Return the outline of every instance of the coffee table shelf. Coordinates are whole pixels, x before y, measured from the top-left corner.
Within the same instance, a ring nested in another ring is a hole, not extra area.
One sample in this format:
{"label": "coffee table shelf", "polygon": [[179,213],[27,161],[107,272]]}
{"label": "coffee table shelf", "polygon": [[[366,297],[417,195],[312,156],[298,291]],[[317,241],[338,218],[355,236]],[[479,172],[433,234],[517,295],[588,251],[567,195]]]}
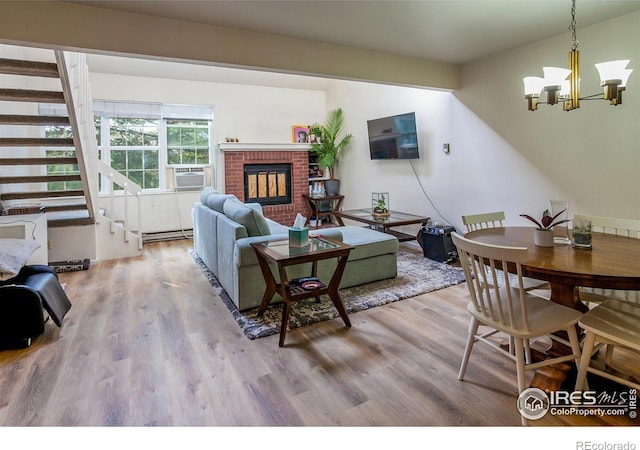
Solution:
{"label": "coffee table shelf", "polygon": [[[291,309],[291,303],[314,297],[318,299],[322,295],[328,295],[347,327],[351,327],[351,323],[338,292],[338,288],[344,272],[349,254],[353,247],[345,243],[322,236],[323,237],[311,237],[307,246],[301,248],[289,246],[289,239],[265,242],[256,242],[251,244],[256,254],[266,285],[262,301],[257,312],[258,316],[262,316],[276,293],[280,294],[283,299],[282,319],[280,331],[279,347],[284,346],[288,322]],[[311,276],[316,278],[318,261],[337,257],[338,262],[328,283],[320,281],[318,288],[311,290],[304,289],[302,286],[291,284],[286,269],[289,266],[312,262]],[[269,264],[276,263],[281,283],[277,282]]]}
{"label": "coffee table shelf", "polygon": [[343,219],[347,219],[367,224],[371,227],[394,236],[400,241],[406,241],[415,240],[417,237],[400,231],[390,229],[393,227],[416,224],[426,225],[430,218],[396,211],[389,211],[389,217],[374,217],[372,213],[371,209],[356,209],[354,210],[336,211],[335,215]]}

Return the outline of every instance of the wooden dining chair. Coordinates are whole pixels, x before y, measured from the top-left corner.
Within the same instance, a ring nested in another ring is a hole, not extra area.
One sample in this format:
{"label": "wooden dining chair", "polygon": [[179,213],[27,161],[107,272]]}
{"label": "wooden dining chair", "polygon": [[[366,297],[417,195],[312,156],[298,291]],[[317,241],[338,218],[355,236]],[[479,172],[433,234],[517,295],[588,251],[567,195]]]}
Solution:
{"label": "wooden dining chair", "polygon": [[[633,239],[640,239],[640,220],[625,219],[584,215],[575,215],[573,220],[587,220],[591,221],[592,232],[597,232],[613,234]],[[634,291],[581,287],[579,290],[580,299],[587,304],[599,304],[609,298],[640,305],[640,291]]]}
{"label": "wooden dining chair", "polygon": [[504,211],[495,211],[497,212],[482,213],[462,216],[463,223],[466,227],[468,232],[486,228],[498,227],[502,227],[505,219],[505,215]]}
{"label": "wooden dining chair", "polygon": [[[591,223],[592,232],[598,232],[612,234],[625,237],[631,239],[640,239],[640,220],[584,215],[575,215],[573,220],[589,220]],[[640,306],[640,291],[608,289],[588,287],[579,287],[579,293],[580,299],[589,306],[593,307],[611,299]],[[612,365],[613,361],[614,343],[600,343],[606,344],[605,359],[605,364]]]}
{"label": "wooden dining chair", "polygon": [[[573,360],[579,365],[580,355],[580,346],[575,326],[582,315],[579,311],[528,293],[524,288],[521,262],[527,258],[527,248],[498,246],[472,241],[452,232],[451,237],[458,250],[465,276],[471,300],[467,308],[471,316],[468,335],[458,378],[463,380],[474,344],[480,342],[488,345],[516,362],[517,384],[519,394],[526,388],[525,372],[561,362]],[[538,362],[528,361],[525,357],[525,342],[544,336],[570,346],[571,354],[554,357]],[[497,332],[503,333],[513,338],[515,355],[504,349],[490,337]],[[514,284],[508,275],[497,268],[513,264],[518,281]],[[552,333],[563,330],[569,336],[569,342]],[[494,332],[478,333],[479,325],[487,325]],[[527,420],[522,416],[522,424],[527,425]]]}
{"label": "wooden dining chair", "polygon": [[[468,232],[482,229],[498,227],[503,227],[503,222],[505,219],[505,215],[504,211],[496,211],[494,212],[482,213],[462,216],[463,223],[466,227]],[[524,277],[523,280],[525,285],[525,289],[529,291],[539,289],[549,290],[550,286],[548,282],[527,277]]]}
{"label": "wooden dining chair", "polygon": [[640,384],[636,381],[625,378],[611,372],[609,366],[605,363],[604,367],[596,365],[596,343],[612,344],[616,346],[622,346],[630,350],[640,351],[640,306],[625,302],[609,299],[589,311],[580,319],[579,324],[585,331],[583,343],[582,359],[580,363],[575,388],[576,392],[587,388],[587,373],[590,372],[633,388],[640,389]]}

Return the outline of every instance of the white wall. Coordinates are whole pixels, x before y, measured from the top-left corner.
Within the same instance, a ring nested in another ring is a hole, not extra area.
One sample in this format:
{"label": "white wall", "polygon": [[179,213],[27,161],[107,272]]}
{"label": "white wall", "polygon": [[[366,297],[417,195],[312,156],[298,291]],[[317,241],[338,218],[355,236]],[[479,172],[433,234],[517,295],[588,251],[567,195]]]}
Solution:
{"label": "white wall", "polygon": [[[308,124],[325,120],[325,93],[319,90],[289,89],[249,85],[214,83],[170,79],[138,77],[97,73],[90,73],[92,96],[97,99],[203,105],[214,105],[214,142],[224,142],[225,138],[238,138],[241,142],[280,143],[292,143],[292,124]],[[143,200],[143,232],[169,231],[192,228],[190,209],[198,195],[183,193],[179,196],[171,194],[145,194]],[[217,148],[212,151],[215,168],[213,184],[220,190],[224,192],[224,156]],[[101,206],[107,203],[109,199],[101,198]]]}
{"label": "white wall", "polygon": [[[442,144],[451,140],[449,123],[452,94],[447,92],[343,81],[335,81],[327,96],[328,111],[341,106],[345,114],[344,131],[354,134],[351,146],[340,157],[335,176],[341,180],[340,192],[345,195],[344,209],[367,208],[371,206],[371,192],[389,192],[389,209],[427,216],[439,221],[444,222],[423,192],[421,184],[431,200],[445,217],[448,210],[449,193],[440,186],[446,182],[447,175],[453,171],[451,156],[442,152]],[[419,160],[371,160],[368,143],[367,120],[408,112],[415,112],[418,135]]]}
{"label": "white wall", "polygon": [[[354,134],[353,145],[342,157],[338,172],[342,182],[341,192],[345,194],[344,208],[369,207],[371,192],[389,192],[391,209],[427,215],[435,220],[451,223],[462,231],[461,215],[499,210],[506,211],[508,225],[530,225],[519,214],[541,215],[551,199],[569,199],[571,215],[579,213],[640,219],[640,203],[635,199],[640,188],[638,143],[640,139],[640,50],[636,43],[640,41],[640,13],[635,13],[577,31],[581,54],[582,96],[602,92],[594,63],[617,59],[631,59],[630,68],[636,68],[629,81],[622,105],[613,107],[603,100],[583,101],[580,109],[565,113],[560,106],[540,105],[538,112],[527,111],[522,80],[523,76],[542,76],[543,65],[567,67],[570,43],[570,33],[513,51],[498,54],[462,68],[462,88],[453,94],[425,90],[336,81],[327,96],[327,110],[343,107],[346,117],[345,128]],[[419,134],[420,159],[413,162],[418,178],[408,161],[371,161],[368,154],[366,120],[416,110]],[[445,141],[451,143],[450,155],[442,153],[442,145]],[[421,181],[433,204],[426,199],[417,180]]]}
{"label": "white wall", "polygon": [[454,131],[452,155],[456,160],[457,177],[466,187],[455,189],[459,199],[455,214],[504,209],[510,220],[518,221],[520,213],[541,213],[549,198],[567,199],[571,202],[570,215],[577,213],[640,219],[640,205],[635,198],[640,188],[638,140],[640,132],[640,48],[636,45],[640,38],[640,14],[635,13],[576,31],[580,46],[582,96],[601,92],[598,75],[593,63],[619,59],[630,59],[629,68],[636,68],[630,79],[621,105],[614,107],[603,100],[582,101],[580,109],[565,113],[560,106],[539,105],[539,111],[527,112],[522,80],[523,76],[542,76],[542,66],[568,67],[568,54],[571,42],[569,33],[519,49],[494,56],[462,68],[462,89],[456,92],[452,105],[451,127]]}

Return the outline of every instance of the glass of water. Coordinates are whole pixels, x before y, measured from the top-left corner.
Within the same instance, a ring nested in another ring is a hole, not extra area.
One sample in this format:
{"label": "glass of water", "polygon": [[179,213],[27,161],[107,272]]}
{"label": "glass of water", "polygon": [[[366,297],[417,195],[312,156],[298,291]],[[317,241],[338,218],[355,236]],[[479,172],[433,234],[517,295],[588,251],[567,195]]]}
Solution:
{"label": "glass of water", "polygon": [[574,220],[572,245],[577,248],[591,249],[592,247],[591,221],[587,219],[577,218]]}

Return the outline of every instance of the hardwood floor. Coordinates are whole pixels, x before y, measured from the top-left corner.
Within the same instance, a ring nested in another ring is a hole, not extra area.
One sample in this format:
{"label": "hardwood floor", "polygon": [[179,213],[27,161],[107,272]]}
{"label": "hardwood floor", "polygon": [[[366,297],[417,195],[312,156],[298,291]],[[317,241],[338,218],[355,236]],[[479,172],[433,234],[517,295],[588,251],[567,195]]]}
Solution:
{"label": "hardwood floor", "polygon": [[[0,425],[12,427],[45,426],[350,426],[520,426],[520,417],[516,407],[515,364],[480,345],[474,350],[464,383],[456,379],[468,326],[467,289],[464,284],[350,315],[354,327],[346,329],[340,318],[288,332],[285,348],[278,348],[278,335],[251,341],[246,338],[188,253],[191,239],[147,244],[142,257],[98,263],[86,271],[59,274],[73,305],[61,329],[48,322],[45,334],[35,340],[30,349],[0,351]],[[627,418],[562,416],[548,414],[533,426],[639,424]]]}

